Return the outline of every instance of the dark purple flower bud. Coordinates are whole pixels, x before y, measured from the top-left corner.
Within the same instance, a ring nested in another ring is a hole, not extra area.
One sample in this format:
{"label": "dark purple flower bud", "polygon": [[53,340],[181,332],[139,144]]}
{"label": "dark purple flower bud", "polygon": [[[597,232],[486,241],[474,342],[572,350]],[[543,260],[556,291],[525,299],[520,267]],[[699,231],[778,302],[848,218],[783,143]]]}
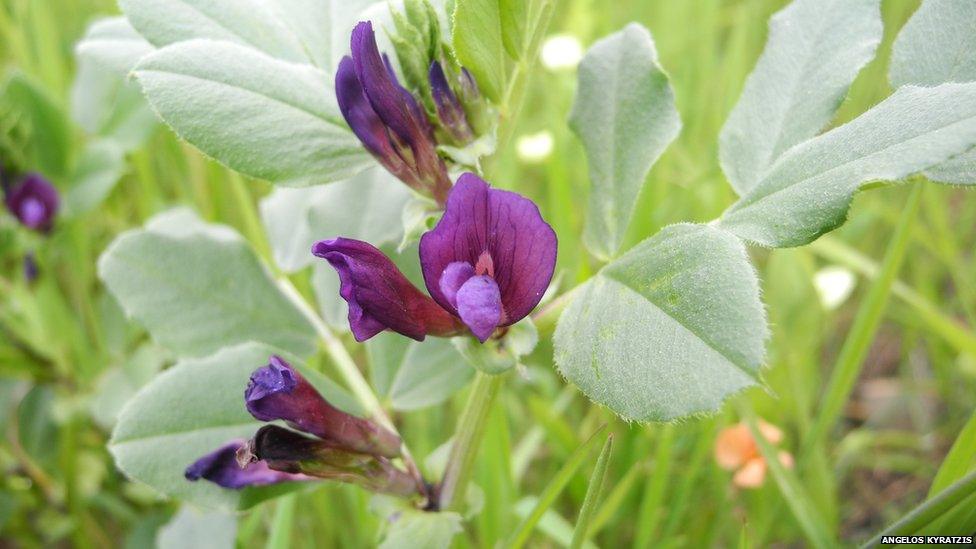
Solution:
{"label": "dark purple flower bud", "polygon": [[202,478],[229,489],[239,489],[249,486],[259,486],[292,481],[300,481],[311,480],[308,476],[273,470],[265,462],[257,461],[246,463],[242,467],[237,458],[237,454],[240,449],[246,446],[247,442],[243,440],[235,440],[228,443],[213,452],[202,457],[188,467],[185,472],[185,479],[192,481],[196,481]]}
{"label": "dark purple flower bud", "polygon": [[420,259],[426,286],[432,298],[445,309],[458,316],[483,343],[496,328],[513,324],[528,315],[538,303],[550,282],[554,271],[557,247],[556,234],[544,220],[533,202],[513,192],[491,189],[486,182],[473,174],[467,173],[461,176],[450,194],[444,215],[435,228],[424,235],[420,242]]}
{"label": "dark purple flower bud", "polygon": [[263,421],[284,420],[294,427],[323,439],[324,443],[344,450],[386,457],[397,457],[400,453],[401,439],[387,429],[368,420],[351,415],[334,407],[325,400],[314,387],[286,362],[277,356],[272,356],[268,365],[258,369],[251,376],[245,392],[245,401],[248,411],[257,419]]}
{"label": "dark purple flower bud", "polygon": [[313,246],[312,254],[325,259],[337,270],[340,280],[340,295],[348,304],[348,316],[352,332],[357,341],[365,341],[386,328],[417,340],[423,340],[427,334],[441,336],[456,335],[464,329],[455,318],[412,284],[383,252],[366,242],[343,238],[319,241]]}
{"label": "dark purple flower bud", "polygon": [[340,62],[336,77],[336,93],[340,110],[353,131],[365,146],[384,167],[414,189],[431,195],[442,204],[451,186],[446,167],[437,153],[433,132],[422,106],[397,80],[387,58],[380,55],[371,22],[360,22],[353,31],[351,41],[351,55]]}
{"label": "dark purple flower bud", "polygon": [[60,203],[58,192],[54,186],[40,175],[35,173],[27,174],[19,183],[6,190],[5,203],[10,212],[26,227],[41,232],[50,231]]}
{"label": "dark purple flower bud", "polygon": [[39,275],[39,270],[33,252],[29,252],[24,256],[23,267],[23,272],[25,280],[29,283],[35,281]]}
{"label": "dark purple flower bud", "polygon": [[386,458],[352,452],[330,446],[326,441],[311,438],[278,426],[268,425],[261,428],[249,444],[248,451],[257,459],[268,464],[271,469],[287,473],[340,481],[355,484],[373,491],[408,497],[420,494],[418,483],[411,476],[395,467]]}
{"label": "dark purple flower bud", "polygon": [[455,336],[465,324],[482,343],[498,328],[514,324],[529,314],[538,303],[550,282],[554,271],[557,248],[556,235],[531,201],[515,193],[492,189],[478,177],[469,173],[461,176],[448,199],[445,212],[435,228],[424,235],[420,242],[420,259],[429,298],[417,290],[381,251],[364,242],[341,238],[317,242],[312,253],[329,261],[340,275],[340,294],[349,304],[350,325],[357,340],[363,341],[386,328],[421,341],[425,335]]}
{"label": "dark purple flower bud", "polygon": [[473,138],[473,133],[468,123],[464,108],[449,83],[442,66],[437,60],[430,65],[429,80],[436,109],[442,125],[454,139],[461,143],[469,143]]}

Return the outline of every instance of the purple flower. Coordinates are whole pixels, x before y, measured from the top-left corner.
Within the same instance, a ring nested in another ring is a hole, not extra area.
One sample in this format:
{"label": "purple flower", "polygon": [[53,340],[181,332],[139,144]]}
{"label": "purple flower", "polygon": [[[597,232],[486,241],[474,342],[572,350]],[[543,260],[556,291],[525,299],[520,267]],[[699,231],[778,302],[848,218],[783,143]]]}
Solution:
{"label": "purple flower", "polygon": [[54,186],[39,174],[31,173],[10,188],[6,190],[5,203],[10,212],[26,227],[41,232],[50,231],[60,203],[58,192]]}
{"label": "purple flower", "polygon": [[185,472],[185,478],[193,482],[203,478],[228,489],[239,489],[249,486],[259,486],[291,481],[312,480],[309,476],[273,470],[264,461],[254,461],[241,465],[237,458],[238,451],[247,446],[247,442],[243,440],[235,440],[227,443],[218,449],[202,457],[188,467]]}
{"label": "purple flower", "polygon": [[257,419],[263,421],[284,420],[295,428],[316,436],[332,447],[353,452],[391,458],[400,455],[401,440],[396,434],[368,420],[350,415],[334,407],[325,400],[314,387],[286,362],[278,356],[272,356],[268,365],[258,369],[252,375],[244,393],[247,410]]}
{"label": "purple flower", "polygon": [[457,329],[449,330],[445,318],[454,320],[454,326],[459,327],[458,320],[484,343],[497,328],[513,324],[528,315],[538,303],[551,280],[555,265],[557,245],[555,232],[543,219],[535,204],[516,193],[493,189],[475,174],[466,173],[459,178],[447,201],[445,213],[435,228],[421,237],[419,255],[428,297],[412,286],[389,259],[377,249],[364,242],[342,238],[320,241],[313,246],[313,254],[328,260],[340,275],[340,294],[349,304],[350,325],[357,340],[362,341],[387,328],[419,341],[426,335],[444,336],[457,334]]}
{"label": "purple flower", "polygon": [[444,161],[438,156],[433,129],[422,106],[412,94],[400,84],[387,58],[380,55],[371,22],[360,22],[353,31],[351,41],[351,56],[344,57],[339,64],[335,81],[337,98],[340,110],[352,130],[371,154],[389,171],[416,191],[432,195],[439,203],[443,203],[451,186]]}

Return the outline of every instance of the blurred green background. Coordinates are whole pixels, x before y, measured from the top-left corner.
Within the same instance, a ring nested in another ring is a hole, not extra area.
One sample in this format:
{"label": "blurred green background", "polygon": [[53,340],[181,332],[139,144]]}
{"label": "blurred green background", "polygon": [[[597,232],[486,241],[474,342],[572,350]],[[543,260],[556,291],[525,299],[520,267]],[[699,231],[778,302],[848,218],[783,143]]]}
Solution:
{"label": "blurred green background", "polygon": [[[713,458],[719,430],[738,421],[733,404],[717,416],[670,425],[629,425],[588,401],[556,375],[547,342],[530,359],[531,380],[509,383],[489,421],[474,480],[484,491],[483,509],[456,543],[489,548],[507,535],[572,452],[601,424],[608,423],[616,438],[603,500],[596,513],[594,543],[603,547],[804,546],[803,511],[796,511],[796,486],[831,538],[846,545],[862,540],[924,500],[945,456],[976,408],[976,273],[972,252],[976,235],[976,196],[958,188],[926,184],[910,229],[906,259],[891,290],[869,297],[910,191],[908,187],[888,186],[859,193],[846,226],[805,249],[751,250],[761,277],[772,329],[766,374],[769,389],[744,395],[760,417],[784,431],[781,447],[796,456],[794,484],[769,478],[757,489],[739,489]],[[0,546],[149,547],[177,507],[120,475],[105,447],[114,415],[125,398],[170,360],[129,324],[95,276],[95,260],[114,236],[174,204],[190,205],[208,220],[235,226],[268,259],[268,246],[256,216],[256,202],[271,186],[248,180],[208,160],[160,127],[145,146],[127,155],[126,174],[103,205],[89,214],[62,222],[49,239],[33,241],[43,274],[33,285],[22,280],[17,229],[8,219],[0,230]],[[736,198],[718,166],[717,136],[765,42],[767,18],[787,3],[782,0],[560,0],[550,33],[575,35],[585,46],[635,20],[653,32],[663,66],[670,74],[685,128],[651,172],[627,240],[631,245],[676,221],[711,221]],[[512,139],[498,155],[495,184],[536,198],[560,238],[559,270],[565,288],[587,278],[600,266],[588,258],[580,241],[587,189],[585,154],[565,125],[576,83],[573,69],[538,67]],[[94,16],[118,13],[112,0],[2,0],[0,11],[0,61],[6,74],[17,71],[44,89],[54,104],[67,111],[75,67],[73,46]],[[359,547],[374,544],[378,520],[369,511],[369,495],[348,486],[331,485],[297,495],[294,527],[269,539],[279,503],[268,502],[240,516],[237,543],[242,546]],[[843,408],[843,422],[800,451],[858,310],[882,307],[884,314],[862,366],[856,387]],[[917,0],[884,0],[885,38],[877,59],[860,74],[835,123],[847,121],[890,94],[886,76],[891,41],[918,4]],[[566,546],[585,493],[595,454],[581,467],[532,537],[532,547]],[[423,457],[449,437],[464,401],[464,391],[447,404],[397,417],[414,453]],[[550,133],[554,149],[542,159],[518,154],[521,137]],[[976,456],[976,424],[953,452],[964,472]],[[825,300],[825,290],[839,291],[837,280],[854,280],[852,293]],[[817,291],[825,268],[832,268],[834,284]],[[80,148],[86,135],[73,128],[73,148]]]}

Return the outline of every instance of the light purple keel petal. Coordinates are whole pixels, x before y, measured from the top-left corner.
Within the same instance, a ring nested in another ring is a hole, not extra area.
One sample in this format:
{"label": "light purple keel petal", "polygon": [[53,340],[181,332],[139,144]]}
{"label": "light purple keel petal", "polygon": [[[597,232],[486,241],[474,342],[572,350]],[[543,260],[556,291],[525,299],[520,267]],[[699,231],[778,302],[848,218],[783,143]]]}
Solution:
{"label": "light purple keel petal", "polygon": [[439,287],[446,300],[456,309],[457,305],[456,300],[456,296],[458,291],[462,285],[475,275],[475,268],[469,263],[461,261],[449,264],[444,270],[439,281]]}
{"label": "light purple keel petal", "polygon": [[241,489],[248,486],[260,486],[284,482],[313,480],[313,478],[302,474],[294,474],[272,470],[265,462],[259,461],[248,463],[242,468],[239,463],[236,455],[239,449],[246,445],[246,440],[235,440],[228,443],[216,450],[198,459],[185,470],[185,479],[192,481],[196,481],[202,478],[229,489]]}
{"label": "light purple keel petal", "polygon": [[500,326],[510,325],[527,316],[538,303],[550,282],[554,271],[557,248],[556,232],[544,221],[534,202],[513,192],[491,189],[488,184],[474,174],[466,173],[459,178],[447,200],[445,213],[435,228],[421,238],[420,255],[425,284],[434,300],[453,314],[458,310],[442,288],[452,288],[451,284],[441,285],[441,279],[450,264],[462,262],[475,266],[475,275],[491,275],[498,287],[503,311]]}
{"label": "light purple keel petal", "polygon": [[482,343],[488,339],[502,320],[502,311],[501,298],[498,286],[489,275],[473,276],[465,282],[457,292],[456,299],[458,313],[462,320]]}
{"label": "light purple keel petal", "polygon": [[316,389],[285,361],[277,356],[272,356],[268,365],[258,369],[252,374],[245,392],[245,404],[249,412],[257,419],[264,421],[284,420],[297,429],[315,435],[335,447],[355,452],[392,458],[400,455],[401,439],[389,430],[368,420],[351,415],[334,407],[326,401]]}
{"label": "light purple keel petal", "polygon": [[6,192],[5,203],[10,212],[26,227],[36,231],[45,232],[50,230],[60,205],[60,199],[57,189],[41,175],[34,173],[30,173]]}
{"label": "light purple keel petal", "polygon": [[423,340],[427,334],[443,336],[456,334],[461,328],[456,320],[429,297],[416,288],[380,250],[365,242],[343,238],[319,241],[313,247],[313,254],[327,260],[336,270],[340,278],[340,296],[348,302],[350,327],[357,341],[364,341],[387,328],[417,340]]}

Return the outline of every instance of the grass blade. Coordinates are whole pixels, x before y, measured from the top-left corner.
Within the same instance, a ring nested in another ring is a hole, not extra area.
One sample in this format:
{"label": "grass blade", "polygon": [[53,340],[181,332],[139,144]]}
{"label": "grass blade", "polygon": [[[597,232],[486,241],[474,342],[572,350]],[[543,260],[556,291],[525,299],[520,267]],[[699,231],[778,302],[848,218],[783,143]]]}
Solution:
{"label": "grass blade", "polygon": [[592,474],[584,501],[581,509],[570,545],[571,549],[579,549],[588,538],[591,522],[600,500],[609,464],[609,457],[611,453],[613,444],[613,433],[608,436],[602,449]]}
{"label": "grass blade", "polygon": [[515,530],[507,544],[509,548],[516,549],[524,546],[536,525],[546,511],[561,493],[588,455],[590,450],[598,439],[600,434],[606,429],[606,424],[598,429],[595,433],[574,452],[545,488],[539,498],[538,502],[532,511]]}
{"label": "grass blade", "polygon": [[819,548],[827,548],[835,545],[831,540],[824,522],[794,472],[783,466],[779,459],[778,452],[766,439],[761,433],[756,416],[751,407],[745,403],[740,403],[739,408],[741,417],[746,422],[775,481],[783,498],[799,524],[804,534],[812,546]]}
{"label": "grass blade", "polygon": [[867,542],[861,547],[870,547],[879,545],[883,536],[900,534],[905,535],[913,534],[947,512],[964,499],[976,492],[976,471],[973,471],[944,490],[934,497],[921,504]]}

